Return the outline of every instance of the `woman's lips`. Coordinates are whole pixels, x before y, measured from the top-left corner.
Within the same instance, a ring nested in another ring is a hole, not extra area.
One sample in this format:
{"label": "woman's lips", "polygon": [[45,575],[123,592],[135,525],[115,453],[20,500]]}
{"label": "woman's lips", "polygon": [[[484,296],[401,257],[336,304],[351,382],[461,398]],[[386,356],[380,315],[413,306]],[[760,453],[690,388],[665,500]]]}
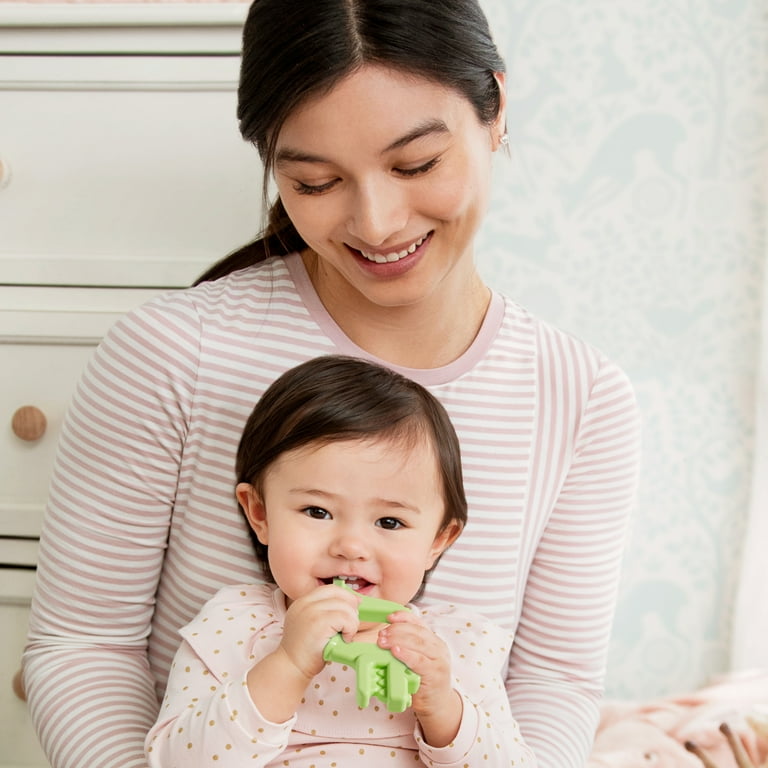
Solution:
{"label": "woman's lips", "polygon": [[378,264],[389,263],[394,263],[414,253],[418,247],[422,245],[431,233],[427,233],[411,243],[411,244],[403,248],[386,252],[381,252],[362,250],[357,251],[367,260]]}
{"label": "woman's lips", "polygon": [[412,257],[421,253],[432,238],[434,230],[414,240],[412,243],[387,251],[372,251],[355,248],[347,243],[347,248],[366,266],[376,269],[390,270],[400,265],[404,261],[411,261]]}

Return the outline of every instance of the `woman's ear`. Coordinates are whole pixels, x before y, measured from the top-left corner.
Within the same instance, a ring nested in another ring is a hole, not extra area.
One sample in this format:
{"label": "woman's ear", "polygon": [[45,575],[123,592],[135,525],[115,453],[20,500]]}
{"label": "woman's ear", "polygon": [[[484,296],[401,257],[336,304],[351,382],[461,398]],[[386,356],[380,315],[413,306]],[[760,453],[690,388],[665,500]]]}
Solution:
{"label": "woman's ear", "polygon": [[265,505],[253,485],[242,482],[237,484],[236,489],[236,497],[251,527],[262,544],[268,545],[268,525]]}
{"label": "woman's ear", "polygon": [[431,570],[439,558],[451,545],[458,537],[462,530],[461,524],[454,520],[450,522],[439,531],[434,540],[428,556],[425,571]]}
{"label": "woman's ear", "polygon": [[506,110],[506,72],[495,72],[494,76],[497,82],[499,93],[499,109],[497,114],[491,125],[492,131],[492,136],[494,137],[493,146],[494,151],[503,145],[507,143]]}

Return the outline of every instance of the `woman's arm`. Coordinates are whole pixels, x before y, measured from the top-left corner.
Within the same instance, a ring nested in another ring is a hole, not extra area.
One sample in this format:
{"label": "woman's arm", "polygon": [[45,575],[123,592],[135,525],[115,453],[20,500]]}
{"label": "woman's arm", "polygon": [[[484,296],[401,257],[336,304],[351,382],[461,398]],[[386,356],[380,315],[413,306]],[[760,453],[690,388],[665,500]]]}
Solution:
{"label": "woman's arm", "polygon": [[510,658],[507,685],[512,711],[528,744],[533,747],[540,767],[582,768],[588,756],[597,723],[628,518],[634,504],[639,464],[640,434],[638,411],[632,388],[623,373],[612,364],[603,364],[592,384],[588,400],[581,414],[568,472],[553,503],[550,519],[539,545],[529,573],[522,612]]}
{"label": "woman's arm", "polygon": [[138,768],[146,765],[142,742],[158,711],[156,693],[146,651],[154,613],[154,600],[166,546],[195,375],[199,334],[195,312],[182,303],[172,311],[164,310],[160,300],[123,318],[103,341],[81,379],[62,431],[42,534],[28,645],[24,657],[24,680],[35,727],[53,768]]}

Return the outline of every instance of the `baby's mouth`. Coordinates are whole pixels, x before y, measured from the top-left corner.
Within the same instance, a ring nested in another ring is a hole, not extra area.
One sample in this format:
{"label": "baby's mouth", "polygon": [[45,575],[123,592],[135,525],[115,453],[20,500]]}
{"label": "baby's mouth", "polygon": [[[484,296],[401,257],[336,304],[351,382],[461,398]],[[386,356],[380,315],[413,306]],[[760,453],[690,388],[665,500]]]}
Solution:
{"label": "baby's mouth", "polygon": [[340,575],[321,579],[324,584],[331,584],[338,580],[344,582],[344,585],[356,591],[360,591],[371,585],[371,582],[357,576],[349,576]]}

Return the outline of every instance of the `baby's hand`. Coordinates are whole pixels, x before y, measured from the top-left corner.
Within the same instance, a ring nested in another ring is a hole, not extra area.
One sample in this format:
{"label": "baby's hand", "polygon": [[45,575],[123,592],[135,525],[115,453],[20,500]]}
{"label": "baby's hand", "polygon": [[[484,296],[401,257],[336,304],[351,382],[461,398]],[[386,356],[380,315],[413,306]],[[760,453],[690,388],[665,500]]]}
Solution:
{"label": "baby's hand", "polygon": [[378,643],[380,647],[389,649],[392,654],[420,676],[421,680],[418,691],[413,695],[413,707],[415,715],[421,720],[422,715],[434,716],[443,711],[449,701],[454,699],[450,654],[446,645],[419,617],[408,611],[400,611],[387,617],[390,623],[379,632]]}
{"label": "baby's hand", "polygon": [[339,633],[348,641],[354,637],[359,628],[358,607],[360,599],[354,592],[332,585],[324,585],[291,603],[286,613],[284,631],[280,646],[295,666],[310,680],[324,668],[323,650],[330,638]]}

